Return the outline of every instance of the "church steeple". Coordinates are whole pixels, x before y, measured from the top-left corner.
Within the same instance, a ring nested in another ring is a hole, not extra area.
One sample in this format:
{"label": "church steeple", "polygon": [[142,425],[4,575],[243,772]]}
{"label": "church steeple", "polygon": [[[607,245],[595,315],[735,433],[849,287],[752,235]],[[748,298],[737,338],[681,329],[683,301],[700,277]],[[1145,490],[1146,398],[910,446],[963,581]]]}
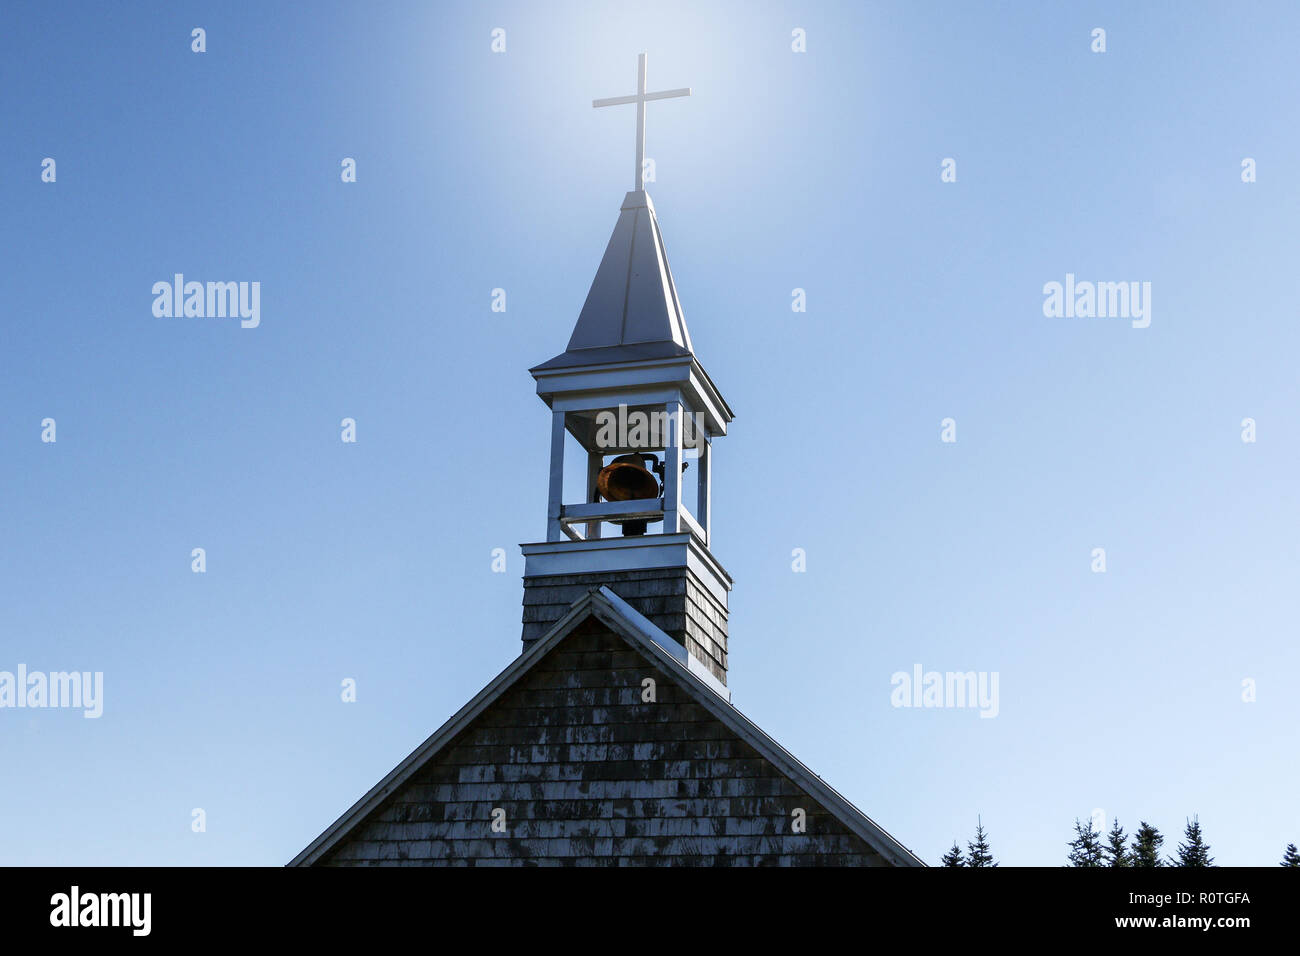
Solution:
{"label": "church steeple", "polygon": [[[597,106],[636,102],[638,106],[638,186],[624,197],[616,225],[565,351],[531,370],[539,395],[552,411],[546,542],[525,545],[524,646],[544,635],[589,588],[605,585],[673,637],[723,686],[727,678],[727,598],[732,581],[712,553],[711,513],[713,440],[725,435],[733,414],[695,355],[653,204],[640,183],[645,101],[690,93],[689,89],[646,94],[645,57],[641,55],[638,95],[593,103]],[[565,488],[565,447],[571,437],[584,452],[586,479],[582,490]]]}
{"label": "church steeple", "polygon": [[[637,104],[635,186],[625,197],[616,225],[565,352],[539,368],[615,361],[621,357],[654,357],[690,355],[692,348],[652,201],[644,189],[646,102],[692,95],[690,87],[651,93],[646,92],[647,56],[643,52],[638,59],[638,92],[634,95],[593,100],[593,108]],[[621,352],[589,353],[590,349],[611,349],[630,346],[641,346]]]}

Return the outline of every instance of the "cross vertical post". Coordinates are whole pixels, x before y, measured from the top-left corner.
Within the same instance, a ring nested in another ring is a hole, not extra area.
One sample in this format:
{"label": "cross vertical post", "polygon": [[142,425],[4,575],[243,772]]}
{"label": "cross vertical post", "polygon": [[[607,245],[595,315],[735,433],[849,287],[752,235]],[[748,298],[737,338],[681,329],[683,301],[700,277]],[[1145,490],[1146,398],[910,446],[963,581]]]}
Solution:
{"label": "cross vertical post", "polygon": [[638,85],[637,118],[636,162],[635,177],[636,191],[643,191],[645,138],[645,97],[647,86],[647,56],[644,52],[638,56]]}

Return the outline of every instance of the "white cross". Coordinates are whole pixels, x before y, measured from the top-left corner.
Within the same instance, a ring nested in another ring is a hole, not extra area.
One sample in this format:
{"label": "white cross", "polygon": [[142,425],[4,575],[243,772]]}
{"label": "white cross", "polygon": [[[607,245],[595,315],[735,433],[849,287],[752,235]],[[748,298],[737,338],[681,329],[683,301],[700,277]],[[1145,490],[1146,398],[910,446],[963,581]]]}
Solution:
{"label": "white cross", "polygon": [[637,103],[637,127],[635,187],[638,192],[644,188],[643,173],[645,146],[645,104],[649,101],[687,96],[691,95],[691,88],[686,88],[650,93],[646,93],[646,72],[647,56],[643,52],[638,58],[638,91],[635,95],[593,100],[593,107],[596,108]]}

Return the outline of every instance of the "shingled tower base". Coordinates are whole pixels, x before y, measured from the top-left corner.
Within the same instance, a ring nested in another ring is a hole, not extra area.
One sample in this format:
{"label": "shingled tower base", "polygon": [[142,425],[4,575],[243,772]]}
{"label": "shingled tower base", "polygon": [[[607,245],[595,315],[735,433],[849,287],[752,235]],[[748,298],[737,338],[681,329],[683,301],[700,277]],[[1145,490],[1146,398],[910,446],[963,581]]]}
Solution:
{"label": "shingled tower base", "polygon": [[[680,644],[722,683],[726,684],[728,595],[732,580],[698,542],[691,542],[689,534],[644,536],[630,541],[622,538],[602,539],[603,547],[593,553],[594,542],[567,542],[525,545],[526,566],[523,605],[523,650],[549,631],[586,592],[605,585]],[[593,564],[607,566],[603,569],[591,570]]]}

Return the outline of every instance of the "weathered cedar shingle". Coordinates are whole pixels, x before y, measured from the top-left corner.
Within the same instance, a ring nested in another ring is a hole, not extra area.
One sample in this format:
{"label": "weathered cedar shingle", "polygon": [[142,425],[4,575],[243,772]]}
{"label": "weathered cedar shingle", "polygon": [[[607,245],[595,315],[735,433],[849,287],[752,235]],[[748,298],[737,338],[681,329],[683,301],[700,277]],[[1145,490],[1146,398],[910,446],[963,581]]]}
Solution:
{"label": "weathered cedar shingle", "polygon": [[632,571],[598,572],[569,575],[532,576],[524,579],[522,634],[525,647],[545,635],[570,607],[593,587],[606,586],[686,648],[725,684],[727,664],[727,610],[687,567]]}
{"label": "weathered cedar shingle", "polygon": [[[880,865],[883,861],[870,847],[695,701],[668,676],[592,618],[578,627],[373,812],[321,861],[325,865]],[[807,833],[791,833],[792,809],[806,811]],[[505,809],[507,832],[492,833],[492,812]],[[655,679],[657,701],[642,702],[642,680]]]}

